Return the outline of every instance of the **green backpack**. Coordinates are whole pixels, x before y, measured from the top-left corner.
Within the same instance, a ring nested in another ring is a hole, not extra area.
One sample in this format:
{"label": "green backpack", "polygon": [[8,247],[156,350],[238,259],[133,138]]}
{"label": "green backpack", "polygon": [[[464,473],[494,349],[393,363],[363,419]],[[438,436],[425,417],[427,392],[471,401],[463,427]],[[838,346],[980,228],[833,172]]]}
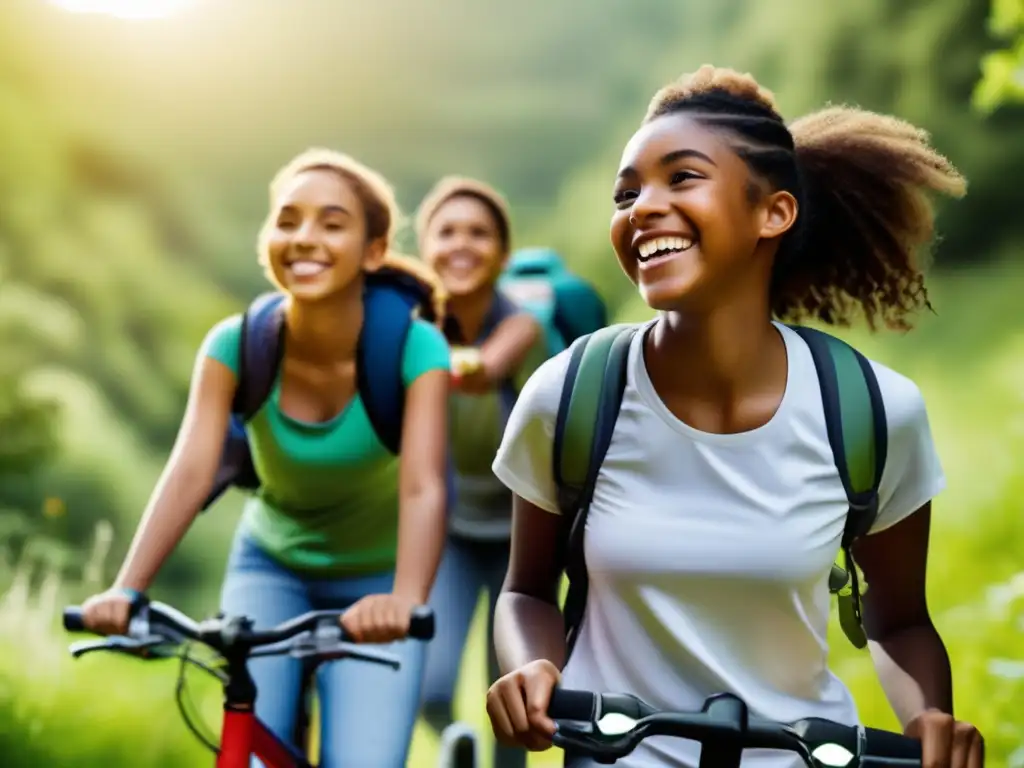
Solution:
{"label": "green backpack", "polygon": [[[553,446],[553,474],[558,492],[558,502],[565,522],[562,550],[569,587],[564,606],[568,652],[572,651],[582,620],[587,597],[587,573],[582,550],[586,519],[599,471],[611,440],[624,391],[629,348],[639,325],[613,325],[581,338],[573,345],[557,414]],[[866,358],[846,343],[821,331],[801,326],[789,326],[805,340],[813,356],[821,389],[828,437],[850,506],[841,545],[846,568],[834,563],[829,580],[829,591],[838,596],[840,625],[850,642],[861,650],[868,642],[862,624],[858,575],[851,551],[854,541],[869,531],[878,515],[878,490],[886,460],[887,428],[883,402],[874,372]]]}

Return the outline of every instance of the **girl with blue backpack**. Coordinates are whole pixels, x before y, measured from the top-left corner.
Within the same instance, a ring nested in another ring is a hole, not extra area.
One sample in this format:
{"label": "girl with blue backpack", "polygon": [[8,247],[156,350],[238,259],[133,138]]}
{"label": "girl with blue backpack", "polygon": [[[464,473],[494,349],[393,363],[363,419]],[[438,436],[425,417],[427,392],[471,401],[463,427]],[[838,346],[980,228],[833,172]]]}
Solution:
{"label": "girl with blue backpack", "polygon": [[[820,330],[783,323],[807,318],[821,325],[843,325],[855,319],[905,330],[914,310],[929,306],[919,257],[934,235],[933,195],[962,196],[966,182],[951,163],[931,147],[925,132],[896,118],[835,106],[787,124],[770,94],[748,75],[706,66],[659,91],[623,152],[611,189],[611,242],[621,267],[657,317],[596,332],[540,367],[520,394],[492,468],[515,495],[510,566],[495,616],[497,652],[505,675],[488,691],[487,708],[498,739],[534,750],[548,749],[557,730],[548,709],[554,687],[635,695],[657,710],[692,713],[720,692],[744,699],[751,716],[790,723],[814,717],[856,727],[860,719],[850,690],[828,667],[829,592],[838,593],[840,626],[857,647],[869,647],[880,682],[908,738],[920,740],[921,764],[938,768],[982,768],[985,745],[975,726],[954,716],[950,660],[927,607],[926,580],[932,500],[946,487],[922,395],[915,383]],[[615,764],[626,768],[738,764],[726,739],[701,744],[654,732]],[[744,768],[797,768],[800,755],[759,748],[742,755]],[[596,766],[594,759],[568,749],[567,766]],[[558,599],[563,572],[571,583],[563,606]],[[609,744],[621,724],[608,717]],[[870,587],[860,596],[857,567]]]}
{"label": "girl with blue backpack", "polygon": [[[177,441],[112,589],[85,602],[85,622],[93,632],[124,633],[129,615],[197,514],[228,484],[243,485],[246,474],[223,447],[241,437],[255,494],[247,501],[228,562],[222,597],[223,611],[252,618],[257,628],[267,628],[311,610],[347,608],[341,624],[356,641],[389,644],[402,661],[401,670],[348,662],[326,664],[316,672],[321,716],[321,766],[404,766],[419,705],[425,646],[405,639],[412,609],[428,600],[445,537],[447,400],[449,385],[449,347],[440,329],[426,319],[440,320],[443,291],[426,270],[388,254],[398,214],[391,187],[379,174],[347,156],[323,149],[300,154],[280,171],[270,185],[270,211],[259,236],[259,260],[277,291],[256,301],[246,313],[223,320],[208,333],[197,358],[188,403]],[[251,671],[258,690],[256,713],[279,738],[291,743],[303,694],[303,665],[299,659],[275,657],[252,660]]]}
{"label": "girl with blue backpack", "polygon": [[[546,341],[535,317],[515,304],[496,286],[510,252],[511,229],[506,203],[493,188],[472,179],[449,177],[441,180],[422,202],[417,215],[417,231],[421,255],[443,281],[448,297],[447,309],[453,321],[448,339],[452,344],[453,389],[449,402],[449,449],[452,465],[452,492],[449,499],[449,525],[445,551],[430,601],[436,616],[436,635],[430,646],[424,684],[424,718],[442,735],[442,764],[474,766],[476,746],[472,731],[462,723],[453,723],[452,698],[468,632],[481,592],[488,592],[487,646],[491,681],[497,678],[490,619],[507,568],[512,496],[494,476],[489,467],[516,395],[528,376],[546,357]],[[495,768],[523,768],[526,756],[525,750],[499,746],[495,753]]]}

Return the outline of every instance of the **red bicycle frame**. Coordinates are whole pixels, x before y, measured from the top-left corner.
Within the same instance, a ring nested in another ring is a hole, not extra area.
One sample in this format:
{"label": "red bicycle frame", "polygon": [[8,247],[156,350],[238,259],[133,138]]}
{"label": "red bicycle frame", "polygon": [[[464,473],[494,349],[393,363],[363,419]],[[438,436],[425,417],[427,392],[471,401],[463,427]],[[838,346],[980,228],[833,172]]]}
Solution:
{"label": "red bicycle frame", "polygon": [[254,712],[257,690],[247,667],[248,655],[244,650],[240,653],[227,652],[227,681],[224,687],[223,716],[221,742],[215,768],[250,768],[252,756],[260,759],[266,768],[314,768],[305,755],[284,742],[269,730]]}
{"label": "red bicycle frame", "polygon": [[[216,768],[249,768],[253,757],[260,759],[266,768],[313,768],[306,754],[277,737],[254,714],[257,690],[248,669],[248,661],[252,656],[288,653],[311,662],[305,672],[310,678],[320,661],[354,657],[399,668],[400,661],[388,654],[335,647],[339,641],[345,646],[345,634],[339,623],[342,611],[311,611],[270,630],[254,631],[252,621],[244,616],[225,617],[222,613],[200,624],[167,605],[143,601],[134,607],[133,626],[128,628],[133,634],[72,645],[71,652],[75,658],[94,651],[113,650],[140,655],[144,658],[167,658],[178,655],[156,650],[167,643],[178,645],[186,638],[199,641],[216,650],[224,660],[223,674],[201,664],[196,665],[216,675],[224,684],[223,715],[220,747],[207,744],[217,752]],[[434,633],[434,615],[428,607],[420,606],[411,612],[408,637],[421,640],[430,640]],[[70,632],[86,631],[81,606],[68,606],[63,613],[64,628]],[[299,744],[306,742],[308,710],[304,710],[293,740]],[[185,716],[189,726],[202,741],[206,741]],[[297,647],[293,641],[304,635],[302,647]],[[151,617],[159,620],[151,626]]]}
{"label": "red bicycle frame", "polygon": [[223,720],[221,744],[215,768],[250,768],[252,757],[260,758],[266,768],[312,768],[311,764],[300,754],[277,738],[255,715],[251,708],[240,708],[225,703]]}

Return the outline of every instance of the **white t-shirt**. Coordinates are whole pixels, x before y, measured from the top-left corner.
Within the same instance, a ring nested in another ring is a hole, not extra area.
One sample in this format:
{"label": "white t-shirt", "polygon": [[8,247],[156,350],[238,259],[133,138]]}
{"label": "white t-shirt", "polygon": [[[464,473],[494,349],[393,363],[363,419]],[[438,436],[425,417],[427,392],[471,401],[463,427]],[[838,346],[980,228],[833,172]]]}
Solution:
{"label": "white t-shirt", "polygon": [[[698,710],[707,696],[728,690],[747,701],[751,714],[788,722],[813,715],[853,725],[859,718],[849,690],[827,667],[828,575],[839,550],[848,506],[827,437],[819,384],[809,348],[795,332],[778,323],[789,359],[786,390],[776,414],[762,427],[740,434],[713,434],[697,431],[674,417],[656,393],[643,361],[643,332],[636,333],[629,353],[626,389],[611,443],[599,475],[586,526],[584,549],[590,584],[583,625],[562,679],[566,688],[633,693],[659,709]],[[946,482],[934,447],[922,396],[913,381],[873,362],[889,423],[887,461],[880,490],[880,511],[873,533],[906,518],[943,489]],[[492,470],[513,492],[542,509],[558,514],[551,462],[555,419],[569,356],[565,352],[546,362],[526,384],[510,418]],[[616,764],[628,768],[697,767],[700,744],[686,740],[654,736]],[[784,751],[746,751],[744,768],[789,768],[803,763]]]}

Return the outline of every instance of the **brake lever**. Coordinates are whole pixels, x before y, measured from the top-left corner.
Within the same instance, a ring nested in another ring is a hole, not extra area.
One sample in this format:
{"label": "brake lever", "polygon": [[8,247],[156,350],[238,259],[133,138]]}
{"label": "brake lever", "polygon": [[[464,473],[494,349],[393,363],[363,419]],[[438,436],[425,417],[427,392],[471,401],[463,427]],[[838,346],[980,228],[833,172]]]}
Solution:
{"label": "brake lever", "polygon": [[165,638],[152,635],[146,638],[138,639],[126,636],[112,636],[100,640],[80,641],[72,644],[69,649],[73,658],[79,658],[89,653],[97,651],[106,651],[150,658],[169,655],[154,652],[159,646],[166,645]]}
{"label": "brake lever", "polygon": [[295,656],[294,650],[297,644],[293,639],[284,640],[265,646],[251,650],[249,654],[250,658],[282,655],[287,654]]}
{"label": "brake lever", "polygon": [[359,645],[346,643],[343,647],[338,647],[338,651],[345,657],[376,663],[397,670],[401,667],[401,662],[399,658],[393,654],[388,653],[359,646]]}
{"label": "brake lever", "polygon": [[346,635],[336,619],[319,622],[311,633],[306,634],[294,642],[289,653],[293,657],[299,659],[315,658],[320,661],[331,661],[345,658],[371,662],[391,667],[396,670],[400,668],[401,662],[397,656],[361,645],[344,641]]}
{"label": "brake lever", "polygon": [[553,738],[553,745],[570,752],[577,751],[583,753],[600,764],[612,764],[634,750],[634,745],[628,735],[611,738],[603,737],[595,727],[587,730],[559,723],[558,728]]}
{"label": "brake lever", "polygon": [[315,658],[322,661],[328,661],[342,659],[352,659],[376,663],[398,670],[401,665],[400,659],[394,655],[385,652],[363,647],[357,644],[340,642],[325,643],[313,641],[293,647],[290,655],[298,659]]}

